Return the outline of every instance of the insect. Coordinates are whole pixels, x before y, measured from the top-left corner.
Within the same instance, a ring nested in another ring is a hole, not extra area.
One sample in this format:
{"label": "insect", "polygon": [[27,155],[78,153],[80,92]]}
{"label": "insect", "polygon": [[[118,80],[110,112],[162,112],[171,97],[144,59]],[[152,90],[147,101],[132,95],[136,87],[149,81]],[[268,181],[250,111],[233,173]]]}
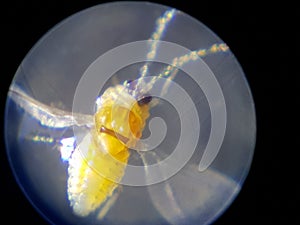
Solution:
{"label": "insect", "polygon": [[[107,197],[112,195],[124,173],[129,156],[128,146],[135,146],[136,139],[140,138],[147,119],[149,114],[148,98],[135,102],[131,96],[127,93],[125,87],[119,85],[115,87],[107,89],[101,97],[101,106],[96,113],[94,118],[95,122],[95,126],[91,132],[91,143],[83,159],[83,157],[80,151],[75,151],[69,161],[68,195],[71,205],[74,211],[77,215],[83,216],[87,215],[98,207],[105,201]],[[130,110],[122,104],[115,104],[116,100],[121,96],[123,104],[134,103]],[[100,175],[98,171],[110,177],[114,177],[112,181]],[[110,157],[114,157],[117,161],[111,159]],[[117,117],[112,115],[119,115]]]}
{"label": "insect", "polygon": [[[226,52],[229,48],[223,43],[213,45],[208,49],[200,49],[174,59],[172,65],[168,66],[154,78],[149,83],[145,84],[142,79],[138,79],[134,86],[130,81],[108,88],[97,100],[97,110],[95,115],[88,115],[74,114],[48,106],[35,100],[22,91],[19,87],[14,85],[10,88],[9,97],[34,118],[39,121],[41,125],[49,127],[62,128],[76,126],[86,126],[90,131],[77,146],[74,151],[72,147],[72,139],[61,139],[61,153],[68,162],[68,170],[67,193],[70,206],[75,214],[82,217],[86,216],[100,208],[98,212],[98,218],[102,219],[114,203],[120,191],[118,190],[120,181],[124,175],[130,155],[129,147],[135,147],[137,140],[141,138],[148,118],[150,114],[149,110],[155,104],[151,104],[153,98],[147,95],[148,90],[152,88],[158,78],[164,77],[171,81],[176,75],[178,71],[175,66],[180,66],[191,61],[209,54],[221,52]],[[176,10],[170,9],[157,19],[155,32],[151,35],[150,40],[160,40],[162,37],[166,28],[176,13]],[[150,46],[147,59],[154,59],[158,46],[156,42]],[[140,70],[140,78],[147,76],[148,62]],[[40,138],[36,136],[33,140],[43,142],[50,141],[53,139]],[[169,84],[167,81],[162,89],[162,94],[168,90]],[[70,154],[65,154],[67,148]]]}

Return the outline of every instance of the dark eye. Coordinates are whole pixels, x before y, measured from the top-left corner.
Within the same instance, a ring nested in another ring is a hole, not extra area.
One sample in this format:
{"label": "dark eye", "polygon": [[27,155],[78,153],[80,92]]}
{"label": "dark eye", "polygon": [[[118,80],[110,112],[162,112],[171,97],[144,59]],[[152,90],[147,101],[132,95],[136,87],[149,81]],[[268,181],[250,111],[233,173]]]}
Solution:
{"label": "dark eye", "polygon": [[138,105],[140,106],[145,105],[151,102],[152,98],[152,96],[146,96],[142,98],[138,101]]}

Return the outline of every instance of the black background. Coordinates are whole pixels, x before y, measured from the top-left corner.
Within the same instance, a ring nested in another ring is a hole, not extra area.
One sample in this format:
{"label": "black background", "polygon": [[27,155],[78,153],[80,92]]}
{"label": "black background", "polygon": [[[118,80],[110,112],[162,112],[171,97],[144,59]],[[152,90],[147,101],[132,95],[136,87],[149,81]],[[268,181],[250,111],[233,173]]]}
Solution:
{"label": "black background", "polygon": [[[201,1],[197,3],[186,1],[178,2],[154,1],[177,8],[196,18],[213,30],[222,40],[228,44],[242,66],[250,85],[256,106],[257,120],[257,142],[252,167],[240,193],[231,206],[214,224],[222,224],[296,224],[294,211],[299,200],[299,186],[297,182],[297,176],[292,176],[292,171],[297,171],[290,162],[291,158],[295,158],[296,145],[287,146],[294,141],[292,134],[299,135],[299,131],[291,131],[286,125],[292,124],[289,119],[294,117],[289,112],[294,111],[299,103],[296,92],[297,88],[292,88],[299,80],[296,73],[292,68],[292,62],[299,60],[299,35],[297,31],[300,27],[297,23],[299,8],[287,1],[278,3],[274,1],[264,4],[251,1],[240,1],[236,2],[222,1],[218,3],[214,1]],[[1,86],[1,113],[4,113],[6,95],[9,85],[18,66],[32,46],[51,28],[65,18],[83,9],[104,2],[96,1],[9,1],[8,5],[0,2],[1,18],[1,62],[0,66]],[[44,220],[33,208],[21,192],[15,181],[7,162],[3,137],[1,143],[0,185],[1,189],[1,219],[7,219],[6,223],[47,224]],[[3,119],[1,119],[1,132],[3,125]],[[296,120],[292,125],[297,128]]]}

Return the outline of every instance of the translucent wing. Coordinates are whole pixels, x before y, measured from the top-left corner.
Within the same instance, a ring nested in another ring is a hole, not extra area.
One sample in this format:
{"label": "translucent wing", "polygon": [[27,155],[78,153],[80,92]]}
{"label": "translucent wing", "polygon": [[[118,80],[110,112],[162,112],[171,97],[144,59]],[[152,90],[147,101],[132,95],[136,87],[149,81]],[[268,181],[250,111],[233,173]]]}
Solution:
{"label": "translucent wing", "polygon": [[[201,224],[207,224],[211,218],[211,214],[217,215],[221,212],[216,210],[218,205],[223,203],[226,199],[230,199],[239,191],[239,187],[236,182],[225,176],[217,171],[210,169],[200,174],[197,168],[197,164],[190,165],[186,166],[182,169],[174,176],[160,183],[148,186],[148,191],[151,198],[152,202],[157,210],[170,224],[175,225],[185,224],[186,221],[196,221],[196,218],[201,218]],[[144,163],[147,176],[147,179],[151,179],[151,174],[147,174],[147,166],[156,161],[157,163],[161,161],[163,154],[154,152],[147,152],[145,153],[140,153],[142,159]],[[163,174],[163,170],[159,171]],[[198,220],[195,224],[199,224]]]}
{"label": "translucent wing", "polygon": [[35,119],[40,122],[41,125],[46,127],[53,128],[65,128],[75,126],[80,126],[93,127],[93,116],[84,114],[78,114],[66,111],[49,106],[42,103],[36,100],[25,93],[22,89],[15,85],[12,85],[9,90],[8,95],[17,105],[23,109]]}

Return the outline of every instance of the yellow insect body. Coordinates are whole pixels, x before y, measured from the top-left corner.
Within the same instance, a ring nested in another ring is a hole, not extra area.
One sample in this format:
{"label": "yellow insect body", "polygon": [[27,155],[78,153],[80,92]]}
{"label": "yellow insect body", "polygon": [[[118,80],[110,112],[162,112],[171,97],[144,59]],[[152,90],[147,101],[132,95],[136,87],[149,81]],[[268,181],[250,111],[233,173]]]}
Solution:
{"label": "yellow insect body", "polygon": [[118,185],[124,174],[129,155],[128,147],[135,145],[137,139],[141,137],[145,122],[149,115],[149,107],[147,104],[139,106],[136,101],[127,91],[126,87],[120,85],[106,90],[100,99],[100,105],[95,115],[95,126],[91,133],[85,137],[81,144],[79,144],[69,161],[68,176],[68,196],[70,204],[73,209],[74,213],[80,216],[86,216],[103,204],[107,198],[111,196]]}

